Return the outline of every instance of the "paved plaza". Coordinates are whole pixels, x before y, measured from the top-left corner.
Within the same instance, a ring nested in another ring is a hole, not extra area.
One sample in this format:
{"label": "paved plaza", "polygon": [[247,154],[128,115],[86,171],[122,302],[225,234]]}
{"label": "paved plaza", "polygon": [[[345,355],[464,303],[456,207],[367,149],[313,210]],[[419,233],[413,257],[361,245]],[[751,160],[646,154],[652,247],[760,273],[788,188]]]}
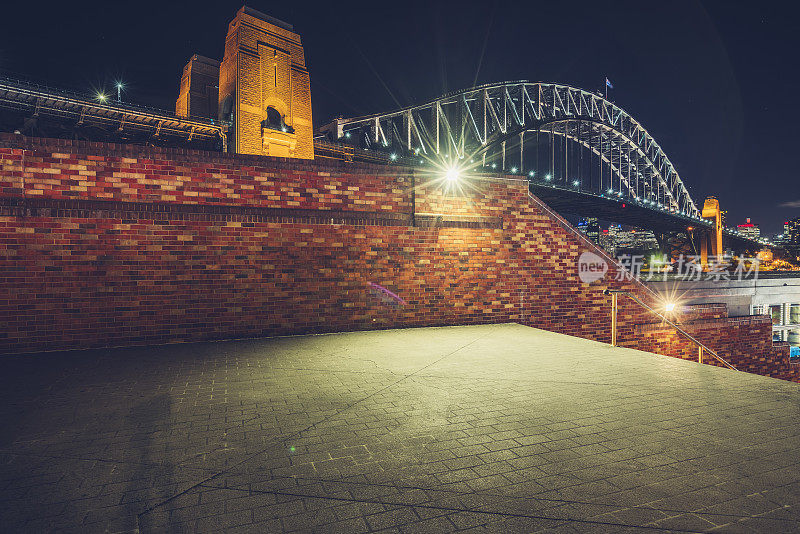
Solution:
{"label": "paved plaza", "polygon": [[0,529],[4,532],[379,532],[790,532],[800,530],[800,385],[569,337],[513,324],[412,329],[4,357],[0,383]]}

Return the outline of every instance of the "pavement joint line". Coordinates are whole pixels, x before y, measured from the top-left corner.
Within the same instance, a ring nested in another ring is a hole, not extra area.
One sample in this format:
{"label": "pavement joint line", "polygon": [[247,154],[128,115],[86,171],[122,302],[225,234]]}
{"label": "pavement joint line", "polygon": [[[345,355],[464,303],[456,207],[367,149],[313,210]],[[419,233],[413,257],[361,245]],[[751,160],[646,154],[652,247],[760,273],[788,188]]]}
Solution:
{"label": "pavement joint line", "polygon": [[[485,334],[477,337],[415,371],[404,376],[392,383],[383,387],[356,401],[317,422],[287,436],[273,438],[269,443],[279,443],[300,435],[333,418],[348,410],[356,405],[389,389],[413,376],[418,372],[428,368],[484,338],[488,337],[496,329],[491,329]],[[137,529],[142,516],[204,484],[244,464],[267,451],[271,447],[265,447],[230,466],[206,478],[190,487],[163,500],[153,505],[136,515]]]}
{"label": "pavement joint line", "polygon": [[[442,488],[386,484],[328,479],[314,477],[270,476],[269,481],[276,480],[305,480],[329,484],[354,485],[389,488],[400,490],[419,490],[429,492],[447,493],[456,496],[478,495],[488,497],[494,497],[512,500],[527,500],[544,501],[556,503],[590,505],[617,508],[621,506],[617,503],[609,504],[601,502],[584,501],[543,497],[538,497],[534,494],[518,497],[489,492],[456,491]],[[746,519],[752,517],[735,514],[709,512],[703,512],[701,508],[690,510],[663,508],[658,508],[642,504],[627,507],[631,509],[651,510],[681,514],[695,513],[694,514],[742,519]],[[261,492],[271,494],[276,492],[268,490],[245,489],[241,486],[249,486],[254,482],[247,482],[242,484],[220,486],[205,484],[201,486],[209,489]],[[790,505],[781,504],[774,501],[769,501],[781,505],[773,510],[755,515],[760,516],[778,509],[787,509]],[[718,503],[722,504],[745,497],[743,496],[732,496],[729,500]],[[800,523],[800,516],[796,519],[780,519],[780,520]],[[699,490],[716,487],[712,485],[696,488]],[[777,489],[791,484],[786,484],[773,488]],[[308,497],[325,498],[314,495],[307,495]],[[395,503],[385,503],[381,501],[382,505]],[[416,506],[415,504],[402,506]],[[613,498],[613,493],[608,496]],[[583,485],[579,483],[574,486]]]}
{"label": "pavement joint line", "polygon": [[[665,531],[664,527],[636,524],[631,524],[561,517],[561,518],[530,514],[500,512],[469,508],[460,508],[419,504],[398,503],[378,500],[297,494],[283,491],[249,490],[230,488],[222,488],[235,491],[303,498],[330,500],[355,503],[376,504],[396,506],[400,508],[420,508],[453,512],[463,512],[497,516],[554,521],[565,523],[582,523],[586,524],[625,527],[661,531]],[[675,528],[668,528],[669,532],[683,532],[695,534],[699,531]],[[200,487],[219,489],[214,486],[207,486],[201,482]]]}
{"label": "pavement joint line", "polygon": [[[14,451],[6,449],[0,449],[0,454],[7,454],[17,456],[55,460],[71,460],[91,462],[113,463],[115,464],[144,466],[157,468],[164,467],[162,463],[140,462],[128,460],[120,460],[100,458],[90,458],[70,456],[60,456]],[[199,471],[208,471],[211,469],[199,467],[184,467],[181,468]]]}

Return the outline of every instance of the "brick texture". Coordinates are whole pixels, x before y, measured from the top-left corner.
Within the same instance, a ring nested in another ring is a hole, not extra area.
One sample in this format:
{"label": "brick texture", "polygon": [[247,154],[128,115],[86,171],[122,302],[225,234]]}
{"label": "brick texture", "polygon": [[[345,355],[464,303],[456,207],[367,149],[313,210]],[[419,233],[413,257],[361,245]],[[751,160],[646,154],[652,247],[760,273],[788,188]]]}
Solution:
{"label": "brick texture", "polygon": [[[514,322],[600,341],[609,341],[610,298],[602,294],[604,287],[625,288],[654,305],[657,297],[640,283],[620,278],[612,261],[607,277],[588,286],[577,278],[577,259],[584,250],[606,256],[529,192],[525,180],[497,176],[473,180],[466,192],[446,191],[423,170],[337,162],[322,162],[1,136],[0,141],[0,278],[6,294],[0,298],[0,352],[16,352],[412,326]],[[795,367],[788,364],[788,348],[772,345],[769,322],[761,317],[729,318],[723,305],[687,308],[677,316],[694,335],[743,370],[797,380]],[[620,345],[683,358],[696,358],[696,349],[628,299],[620,299]]]}

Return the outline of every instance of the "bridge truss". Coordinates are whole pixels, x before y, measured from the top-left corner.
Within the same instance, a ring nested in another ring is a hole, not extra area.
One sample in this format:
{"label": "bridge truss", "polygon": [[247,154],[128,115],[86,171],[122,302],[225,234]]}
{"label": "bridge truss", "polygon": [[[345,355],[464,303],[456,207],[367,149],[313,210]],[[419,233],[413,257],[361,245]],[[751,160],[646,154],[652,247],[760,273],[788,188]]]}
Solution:
{"label": "bridge truss", "polygon": [[643,126],[620,107],[599,95],[567,85],[520,81],[491,84],[452,93],[424,104],[381,114],[336,120],[321,130],[329,139],[362,148],[390,152],[393,157],[427,159],[470,168],[524,174],[536,182],[564,189],[608,198],[612,197],[693,219],[700,219],[700,213],[675,168],[659,145]]}
{"label": "bridge truss", "polygon": [[100,101],[87,95],[67,92],[24,81],[0,78],[0,131],[18,131],[26,135],[46,137],[55,137],[158,146],[174,146],[215,150],[220,147],[224,150],[228,124],[195,117],[187,118],[177,116],[168,112],[127,103],[119,103],[112,100]]}

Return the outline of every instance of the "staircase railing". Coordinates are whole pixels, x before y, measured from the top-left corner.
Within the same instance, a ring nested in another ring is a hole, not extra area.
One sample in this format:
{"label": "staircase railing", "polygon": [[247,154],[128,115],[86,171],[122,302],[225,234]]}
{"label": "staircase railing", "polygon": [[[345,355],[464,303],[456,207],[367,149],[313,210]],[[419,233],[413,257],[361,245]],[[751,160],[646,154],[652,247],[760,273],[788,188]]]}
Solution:
{"label": "staircase railing", "polygon": [[644,302],[631,292],[623,290],[604,289],[603,293],[612,297],[612,346],[617,346],[617,325],[618,295],[623,295],[628,297],[641,306],[650,312],[659,317],[667,324],[673,328],[680,334],[698,347],[698,362],[702,364],[704,352],[711,354],[717,360],[731,370],[738,371],[736,368],[703,343],[687,332],[676,323],[668,318],[664,315]]}

